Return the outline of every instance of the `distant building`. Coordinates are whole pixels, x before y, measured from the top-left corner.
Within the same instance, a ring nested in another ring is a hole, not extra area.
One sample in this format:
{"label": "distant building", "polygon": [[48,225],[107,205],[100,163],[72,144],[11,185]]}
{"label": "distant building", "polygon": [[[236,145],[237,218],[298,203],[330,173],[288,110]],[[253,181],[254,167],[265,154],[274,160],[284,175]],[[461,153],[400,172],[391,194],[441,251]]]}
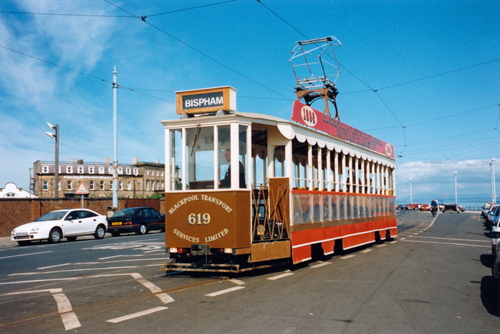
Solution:
{"label": "distant building", "polygon": [[18,186],[14,183],[10,182],[6,184],[4,188],[0,188],[0,198],[31,198],[37,197],[35,196],[29,192],[17,187]]}
{"label": "distant building", "polygon": [[[59,197],[73,197],[77,188],[82,180],[89,191],[89,197],[112,197],[113,167],[109,158],[106,158],[104,163],[86,163],[82,160],[76,160],[71,159],[67,162],[59,162],[58,170],[59,186],[58,191]],[[131,198],[144,198],[152,195],[156,193],[163,193],[165,188],[164,179],[164,164],[159,163],[139,162],[136,157],[131,164],[119,164],[117,169],[118,181],[118,197]],[[54,182],[55,162],[35,161],[33,171],[34,184],[33,186],[35,194],[42,198],[49,198],[54,197]]]}

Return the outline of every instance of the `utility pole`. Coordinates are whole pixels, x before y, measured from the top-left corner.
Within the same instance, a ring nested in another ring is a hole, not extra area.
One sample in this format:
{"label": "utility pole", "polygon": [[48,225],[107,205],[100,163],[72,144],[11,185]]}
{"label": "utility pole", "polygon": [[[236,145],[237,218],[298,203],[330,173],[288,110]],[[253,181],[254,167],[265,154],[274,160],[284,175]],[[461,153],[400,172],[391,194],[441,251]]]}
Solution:
{"label": "utility pole", "polygon": [[118,182],[117,177],[118,179],[117,172],[118,167],[117,152],[118,148],[117,141],[117,90],[118,86],[117,81],[117,76],[116,65],[113,72],[113,187],[112,185],[113,195],[112,205],[116,210],[118,207],[118,199],[117,192]]}

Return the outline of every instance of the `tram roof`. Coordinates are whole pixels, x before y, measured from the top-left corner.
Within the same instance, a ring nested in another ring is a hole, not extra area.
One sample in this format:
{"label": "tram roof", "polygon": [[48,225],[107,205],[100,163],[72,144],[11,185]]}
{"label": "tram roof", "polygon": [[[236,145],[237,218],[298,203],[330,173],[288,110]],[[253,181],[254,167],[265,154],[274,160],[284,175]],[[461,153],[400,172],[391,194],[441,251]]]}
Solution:
{"label": "tram roof", "polygon": [[357,157],[372,162],[376,162],[382,165],[394,168],[395,164],[395,159],[391,157],[369,149],[360,146],[342,139],[299,124],[292,121],[283,119],[275,116],[265,114],[245,112],[236,112],[223,115],[208,115],[161,121],[166,130],[175,128],[208,124],[233,122],[250,123],[255,123],[267,125],[276,126],[282,135],[289,140],[295,139],[303,144],[306,140],[311,145],[317,145],[322,148],[326,148],[332,151],[335,150],[336,152]]}

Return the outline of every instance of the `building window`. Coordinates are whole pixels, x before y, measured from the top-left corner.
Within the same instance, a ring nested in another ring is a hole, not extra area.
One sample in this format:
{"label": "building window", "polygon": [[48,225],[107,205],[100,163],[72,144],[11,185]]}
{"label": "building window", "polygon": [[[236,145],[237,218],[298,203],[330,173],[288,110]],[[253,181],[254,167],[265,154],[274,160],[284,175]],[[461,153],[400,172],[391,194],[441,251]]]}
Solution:
{"label": "building window", "polygon": [[78,166],[78,172],[79,174],[83,174],[84,172],[84,166]]}
{"label": "building window", "polygon": [[105,190],[105,187],[104,182],[102,179],[100,182],[100,190]]}
{"label": "building window", "polygon": [[146,168],[146,175],[149,175],[149,171],[150,173],[149,169]]}
{"label": "building window", "polygon": [[157,176],[160,176],[160,172],[161,171],[157,170]]}
{"label": "building window", "polygon": [[127,190],[132,190],[132,185],[131,181],[128,181],[127,184]]}
{"label": "building window", "polygon": [[133,172],[135,176],[137,176],[139,172],[139,169],[138,168],[134,168]]}
{"label": "building window", "polygon": [[44,180],[42,183],[42,189],[46,191],[49,190],[49,185],[47,180]]}
{"label": "building window", "polygon": [[105,172],[105,168],[103,167],[99,167],[99,174],[104,174]]}
{"label": "building window", "polygon": [[113,181],[110,181],[109,184],[109,189],[112,190],[113,188]]}
{"label": "building window", "polygon": [[91,166],[89,168],[89,174],[94,174],[95,172],[95,167]]}
{"label": "building window", "polygon": [[123,167],[118,167],[118,174],[122,175],[123,173]]}
{"label": "building window", "polygon": [[42,169],[42,173],[49,173],[49,167],[47,166],[43,166]]}
{"label": "building window", "polygon": [[72,166],[67,166],[66,169],[66,173],[71,174],[73,173],[73,169]]}
{"label": "building window", "polygon": [[95,190],[95,182],[94,180],[90,180],[89,190]]}
{"label": "building window", "polygon": [[73,189],[72,185],[72,181],[70,180],[68,180],[67,183],[67,190],[72,190]]}
{"label": "building window", "polygon": [[149,191],[149,185],[150,181],[148,180],[146,180],[146,190]]}
{"label": "building window", "polygon": [[119,181],[119,190],[123,190],[123,181]]}
{"label": "building window", "polygon": [[126,174],[129,175],[131,174],[131,168],[126,168]]}
{"label": "building window", "polygon": [[113,167],[108,167],[108,174],[113,174]]}
{"label": "building window", "polygon": [[61,190],[61,182],[59,179],[58,184],[58,190]]}

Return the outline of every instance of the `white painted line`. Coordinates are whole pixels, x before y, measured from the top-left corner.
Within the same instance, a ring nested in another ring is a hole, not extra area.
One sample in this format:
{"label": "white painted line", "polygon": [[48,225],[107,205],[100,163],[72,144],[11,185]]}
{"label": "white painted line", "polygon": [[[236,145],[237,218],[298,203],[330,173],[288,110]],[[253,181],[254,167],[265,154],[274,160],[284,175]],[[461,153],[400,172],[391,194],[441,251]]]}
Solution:
{"label": "white painted line", "polygon": [[70,263],[66,263],[62,264],[54,265],[50,266],[42,267],[37,268],[37,270],[42,270],[54,268],[59,267],[70,265],[72,264]]}
{"label": "white painted line", "polygon": [[426,241],[414,240],[406,240],[406,242],[422,243],[433,244],[437,244],[454,246],[458,246],[477,247],[481,247],[487,249],[491,249],[491,247],[489,246],[480,245],[476,245],[457,243],[439,242]]}
{"label": "white painted line", "polygon": [[9,276],[21,276],[36,275],[47,274],[62,273],[71,272],[86,271],[103,270],[122,269],[126,269],[137,268],[137,266],[123,266],[119,267],[115,267],[97,268],[86,268],[76,269],[62,270],[43,272],[22,273],[17,273],[7,275]]}
{"label": "white painted line", "polygon": [[142,275],[138,273],[133,273],[130,275],[145,287],[147,288],[154,294],[164,303],[170,303],[175,301],[173,298],[166,293],[162,293],[163,290],[151,282],[145,279],[144,279]]}
{"label": "white painted line", "polygon": [[29,283],[52,282],[50,281],[63,281],[81,279],[78,277],[74,277],[70,278],[66,278],[50,279],[30,280],[26,281],[6,282],[1,282],[0,285],[20,284]]}
{"label": "white painted line", "polygon": [[60,288],[56,288],[58,289],[50,289],[34,290],[26,291],[14,292],[3,294],[4,296],[15,295],[33,293],[48,292],[53,294],[54,293],[58,293],[62,292],[62,289]]}
{"label": "white painted line", "polygon": [[[393,244],[394,244],[398,242],[397,240],[393,240],[395,241],[391,241],[388,243]],[[404,240],[403,238],[402,240]]]}
{"label": "white painted line", "polygon": [[294,273],[290,272],[286,272],[288,273],[285,273],[275,276],[267,278],[267,280],[271,280],[272,281],[276,280],[290,276],[294,275]]}
{"label": "white painted line", "polygon": [[362,251],[360,252],[362,253],[367,253],[372,252],[372,249],[366,249]]}
{"label": "white painted line", "polygon": [[20,257],[25,256],[37,255],[49,253],[51,253],[54,251],[47,251],[43,252],[31,253],[26,254],[14,255],[10,256],[0,257],[0,260],[10,258]]}
{"label": "white painted line", "polygon": [[332,264],[329,262],[323,262],[313,265],[309,266],[311,267],[317,269],[315,268],[319,268]]}
{"label": "white painted line", "polygon": [[168,309],[168,307],[161,306],[159,307],[158,307],[143,311],[124,316],[108,320],[105,322],[113,323],[117,323],[128,320],[136,318],[154,313]]}
{"label": "white painted line", "polygon": [[113,258],[124,257],[141,257],[145,256],[142,254],[138,254],[140,255],[119,255],[111,256],[107,257],[99,258],[99,260],[104,260]]}
{"label": "white painted line", "polygon": [[386,244],[381,244],[379,245],[374,246],[378,248],[386,247],[388,245]]}
{"label": "white painted line", "polygon": [[208,294],[207,294],[204,296],[211,297],[215,297],[224,294],[239,290],[244,289],[246,288],[242,286],[238,286],[236,287],[230,288],[223,290]]}
{"label": "white painted line", "polygon": [[341,256],[340,259],[343,260],[349,259],[355,257],[355,255],[351,255],[353,254],[349,255]]}
{"label": "white painted line", "polygon": [[65,331],[81,327],[81,325],[75,313],[73,312],[69,312],[67,313],[61,314],[61,318],[65,327]]}
{"label": "white painted line", "polygon": [[477,243],[486,243],[490,244],[491,242],[490,240],[486,240],[482,239],[483,240],[465,239],[449,238],[437,237],[425,236],[421,236],[418,238],[431,239],[441,240],[454,241],[461,241]]}
{"label": "white painted line", "polygon": [[235,284],[237,285],[241,285],[240,286],[245,284],[246,283],[240,280],[235,279],[231,279],[230,281]]}

